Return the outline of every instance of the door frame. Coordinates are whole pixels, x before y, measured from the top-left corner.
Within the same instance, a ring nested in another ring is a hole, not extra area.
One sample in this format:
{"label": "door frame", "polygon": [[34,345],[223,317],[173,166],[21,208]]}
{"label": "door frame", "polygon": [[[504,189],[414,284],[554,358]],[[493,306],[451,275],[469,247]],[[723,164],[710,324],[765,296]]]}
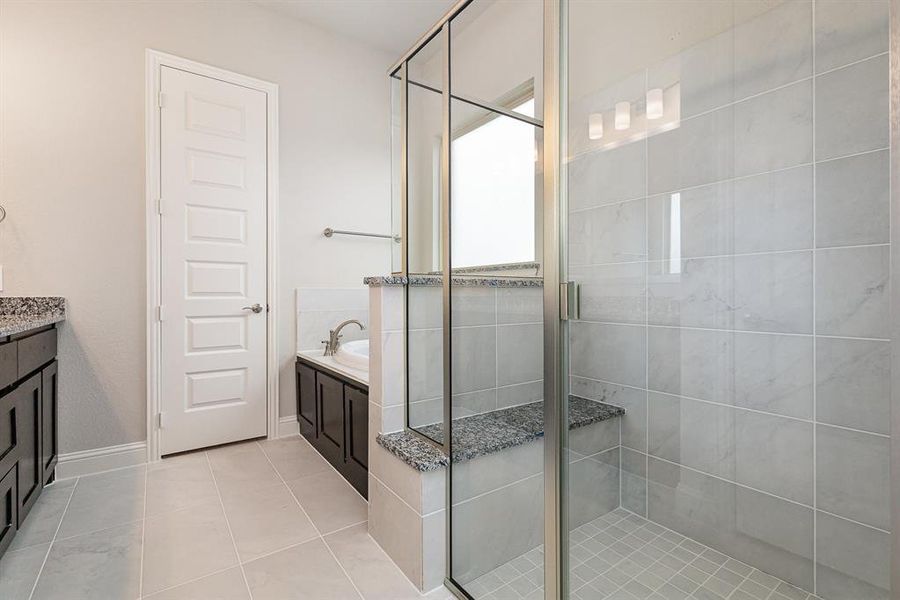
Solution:
{"label": "door frame", "polygon": [[157,309],[161,302],[161,221],[158,202],[161,187],[160,79],[161,68],[165,66],[263,92],[266,96],[267,162],[266,226],[267,234],[266,267],[267,339],[266,352],[267,438],[277,438],[279,424],[277,345],[277,261],[278,153],[278,85],[276,84],[151,49],[145,49],[145,124],[146,162],[145,188],[146,200],[146,296],[147,462],[160,461],[160,429],[157,416],[161,407],[160,391],[161,363],[161,322],[158,318]]}

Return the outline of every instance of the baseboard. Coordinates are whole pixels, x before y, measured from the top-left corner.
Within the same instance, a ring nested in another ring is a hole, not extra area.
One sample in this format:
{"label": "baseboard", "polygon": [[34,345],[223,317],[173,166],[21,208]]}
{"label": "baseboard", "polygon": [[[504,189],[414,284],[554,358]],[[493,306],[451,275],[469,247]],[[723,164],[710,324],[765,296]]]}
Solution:
{"label": "baseboard", "polygon": [[115,469],[140,465],[147,462],[147,446],[145,441],[106,447],[83,451],[68,453],[60,455],[56,471],[56,479],[65,479],[87,475]]}
{"label": "baseboard", "polygon": [[299,423],[296,415],[288,415],[290,416],[281,417],[279,421],[278,432],[278,437],[284,437],[296,435],[299,435]]}

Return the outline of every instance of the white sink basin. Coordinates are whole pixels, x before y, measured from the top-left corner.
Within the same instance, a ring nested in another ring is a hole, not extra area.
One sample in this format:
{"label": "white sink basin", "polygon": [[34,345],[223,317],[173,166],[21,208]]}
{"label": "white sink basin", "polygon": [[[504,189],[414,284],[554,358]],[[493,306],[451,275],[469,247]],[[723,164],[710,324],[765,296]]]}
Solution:
{"label": "white sink basin", "polygon": [[368,371],[369,367],[369,340],[359,340],[342,343],[333,357],[337,362],[356,369]]}

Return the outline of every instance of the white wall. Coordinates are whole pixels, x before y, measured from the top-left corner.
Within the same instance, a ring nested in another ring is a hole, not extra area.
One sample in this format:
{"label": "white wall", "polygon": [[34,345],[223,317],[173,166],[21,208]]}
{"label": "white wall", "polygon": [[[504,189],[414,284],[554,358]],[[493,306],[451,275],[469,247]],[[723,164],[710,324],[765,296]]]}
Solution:
{"label": "white wall", "polygon": [[0,200],[10,215],[0,227],[0,260],[4,268],[5,295],[53,294],[67,297],[70,317],[61,332],[61,452],[69,452],[145,440],[145,334],[144,49],[151,48],[278,83],[280,89],[279,350],[282,416],[295,413],[292,357],[295,346],[294,288],[305,286],[357,287],[364,275],[389,272],[389,246],[385,241],[321,237],[323,227],[389,231],[389,84],[385,69],[396,58],[245,2],[20,2],[4,0],[0,6]]}

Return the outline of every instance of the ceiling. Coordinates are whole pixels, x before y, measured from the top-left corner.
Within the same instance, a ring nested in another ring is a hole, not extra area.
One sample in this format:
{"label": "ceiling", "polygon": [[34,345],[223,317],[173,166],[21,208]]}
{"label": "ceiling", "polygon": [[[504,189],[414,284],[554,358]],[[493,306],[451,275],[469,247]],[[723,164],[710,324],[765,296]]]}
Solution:
{"label": "ceiling", "polygon": [[447,12],[456,0],[252,0],[256,4],[285,15],[299,19],[319,27],[357,40],[362,43],[385,51],[399,58],[413,43]]}

